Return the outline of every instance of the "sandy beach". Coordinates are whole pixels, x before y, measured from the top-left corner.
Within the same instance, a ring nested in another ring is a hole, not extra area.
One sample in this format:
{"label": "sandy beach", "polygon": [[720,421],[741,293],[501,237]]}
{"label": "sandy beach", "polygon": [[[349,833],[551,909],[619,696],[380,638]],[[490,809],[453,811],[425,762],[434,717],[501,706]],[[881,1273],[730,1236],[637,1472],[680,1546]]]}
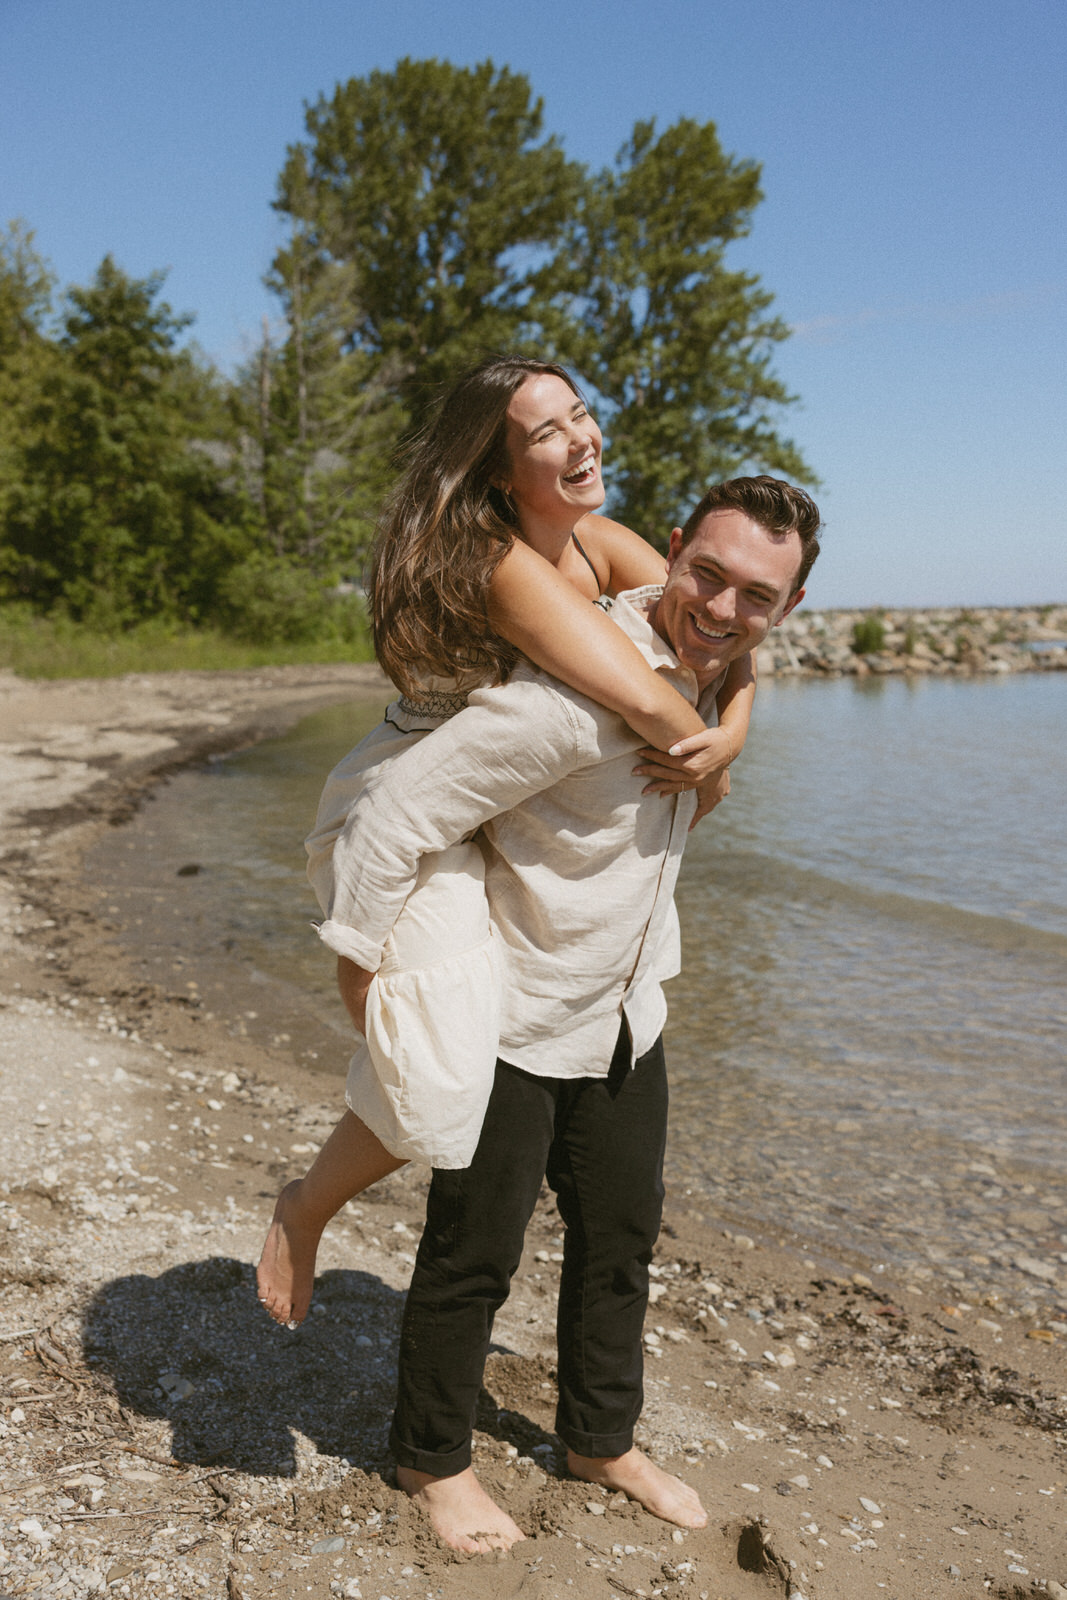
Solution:
{"label": "sandy beach", "polygon": [[949,1283],[908,1283],[859,1260],[829,1260],[783,1220],[778,1232],[738,1232],[746,1197],[734,1196],[730,1227],[694,1218],[670,1193],[647,1326],[645,1449],[697,1487],[710,1513],[707,1530],[687,1534],[568,1476],[553,1432],[553,1319],[560,1222],[546,1191],[509,1301],[498,1321],[475,1436],[475,1468],[528,1535],[506,1556],[460,1557],[440,1547],[394,1484],[386,1446],[400,1309],[420,1227],[424,1174],[406,1169],[349,1207],[326,1235],[312,1314],[296,1334],[276,1328],[256,1304],[252,1270],[280,1183],[304,1167],[339,1112],[340,1082],[301,1066],[297,1041],[257,1042],[230,1017],[207,1014],[190,988],[148,982],[126,969],[106,895],[82,873],[84,851],[181,766],[277,732],[320,707],[384,690],[375,668],[312,667],[39,684],[0,676],[0,1412],[0,1595],[389,1600],[659,1596],[714,1600],[1067,1596],[1067,1256],[1050,1320],[1036,1324],[1003,1300],[960,1304]]}

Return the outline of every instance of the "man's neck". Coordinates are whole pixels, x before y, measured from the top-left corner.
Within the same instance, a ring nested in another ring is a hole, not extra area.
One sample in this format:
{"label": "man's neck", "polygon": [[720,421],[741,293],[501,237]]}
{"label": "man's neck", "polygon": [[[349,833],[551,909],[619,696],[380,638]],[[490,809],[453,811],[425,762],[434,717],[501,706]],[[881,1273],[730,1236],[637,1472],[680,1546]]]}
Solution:
{"label": "man's neck", "polygon": [[[646,617],[649,624],[659,637],[673,652],[674,648],[672,641],[659,625],[660,608],[659,601],[662,594],[662,589],[659,595],[648,607]],[[719,679],[730,662],[724,662],[702,673],[694,672],[697,684],[698,696],[702,695],[708,687]]]}

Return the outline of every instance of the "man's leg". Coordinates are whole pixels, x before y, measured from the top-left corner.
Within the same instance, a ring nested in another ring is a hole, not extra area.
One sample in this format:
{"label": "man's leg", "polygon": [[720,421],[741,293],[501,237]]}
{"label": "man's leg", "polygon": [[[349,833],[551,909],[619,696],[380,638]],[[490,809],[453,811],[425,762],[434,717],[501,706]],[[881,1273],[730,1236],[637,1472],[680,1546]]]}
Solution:
{"label": "man's leg", "polygon": [[707,1518],[694,1491],[659,1468],[633,1445],[633,1431],[643,1403],[643,1328],[648,1295],[648,1267],[660,1225],[663,1194],[662,1170],[667,1118],[667,1080],[660,1042],[630,1069],[628,1035],[623,1026],[607,1079],[587,1079],[561,1086],[556,1135],[547,1170],[566,1228],[558,1317],[559,1391],[556,1429],[568,1447],[568,1465],[577,1476],[626,1492],[655,1514],[684,1526],[703,1527]]}
{"label": "man's leg", "polygon": [[553,1131],[556,1085],[499,1062],[482,1133],[470,1168],[434,1173],[427,1204],[427,1219],[411,1281],[401,1332],[397,1403],[391,1437],[400,1485],[426,1510],[438,1534],[457,1549],[472,1550],[510,1546],[522,1533],[482,1490],[471,1469],[471,1433],[495,1312],[506,1298],[540,1188]]}

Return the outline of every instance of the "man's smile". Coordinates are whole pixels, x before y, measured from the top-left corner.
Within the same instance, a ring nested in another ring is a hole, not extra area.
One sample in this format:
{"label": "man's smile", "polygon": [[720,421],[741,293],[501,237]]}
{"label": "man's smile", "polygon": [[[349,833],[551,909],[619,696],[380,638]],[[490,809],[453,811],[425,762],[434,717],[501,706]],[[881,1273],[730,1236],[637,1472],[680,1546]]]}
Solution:
{"label": "man's smile", "polygon": [[723,641],[731,636],[731,630],[723,628],[716,628],[710,624],[701,623],[695,615],[691,615],[690,619],[696,631],[703,637],[711,642],[716,643]]}

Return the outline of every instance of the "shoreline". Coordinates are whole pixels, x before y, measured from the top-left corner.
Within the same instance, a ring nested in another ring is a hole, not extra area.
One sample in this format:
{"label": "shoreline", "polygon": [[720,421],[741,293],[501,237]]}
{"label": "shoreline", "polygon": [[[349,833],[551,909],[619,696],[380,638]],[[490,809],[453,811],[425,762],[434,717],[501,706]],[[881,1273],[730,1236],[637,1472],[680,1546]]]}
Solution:
{"label": "shoreline", "polygon": [[794,677],[974,675],[1067,670],[1067,603],[1025,607],[929,608],[881,607],[828,609],[802,607],[789,615],[760,648],[756,655],[760,674]]}
{"label": "shoreline", "polygon": [[551,1436],[552,1304],[560,1235],[551,1203],[539,1206],[512,1297],[499,1319],[477,1434],[476,1465],[530,1536],[504,1560],[442,1552],[390,1480],[385,1440],[398,1309],[420,1224],[423,1177],[406,1169],[350,1207],[327,1236],[313,1314],[293,1337],[266,1323],[249,1285],[275,1189],[307,1160],[336,1117],[338,1079],[309,1071],[280,1048],[263,1073],[263,1048],[202,1017],[186,996],[127,979],[80,861],[87,844],[168,775],[206,756],[249,744],[329,702],[387,691],[376,669],[326,667],[37,685],[0,677],[0,755],[9,810],[0,826],[0,1029],[5,1064],[0,1092],[0,1269],[7,1291],[0,1319],[0,1584],[8,1593],[235,1594],[249,1599],[345,1593],[456,1597],[646,1594],[848,1600],[861,1592],[920,1598],[1067,1591],[1065,1335],[989,1305],[954,1305],[950,1284],[919,1295],[903,1283],[813,1254],[786,1228],[754,1237],[693,1216],[669,1195],[649,1318],[645,1447],[699,1487],[711,1514],[707,1531],[682,1535],[567,1478]]}

